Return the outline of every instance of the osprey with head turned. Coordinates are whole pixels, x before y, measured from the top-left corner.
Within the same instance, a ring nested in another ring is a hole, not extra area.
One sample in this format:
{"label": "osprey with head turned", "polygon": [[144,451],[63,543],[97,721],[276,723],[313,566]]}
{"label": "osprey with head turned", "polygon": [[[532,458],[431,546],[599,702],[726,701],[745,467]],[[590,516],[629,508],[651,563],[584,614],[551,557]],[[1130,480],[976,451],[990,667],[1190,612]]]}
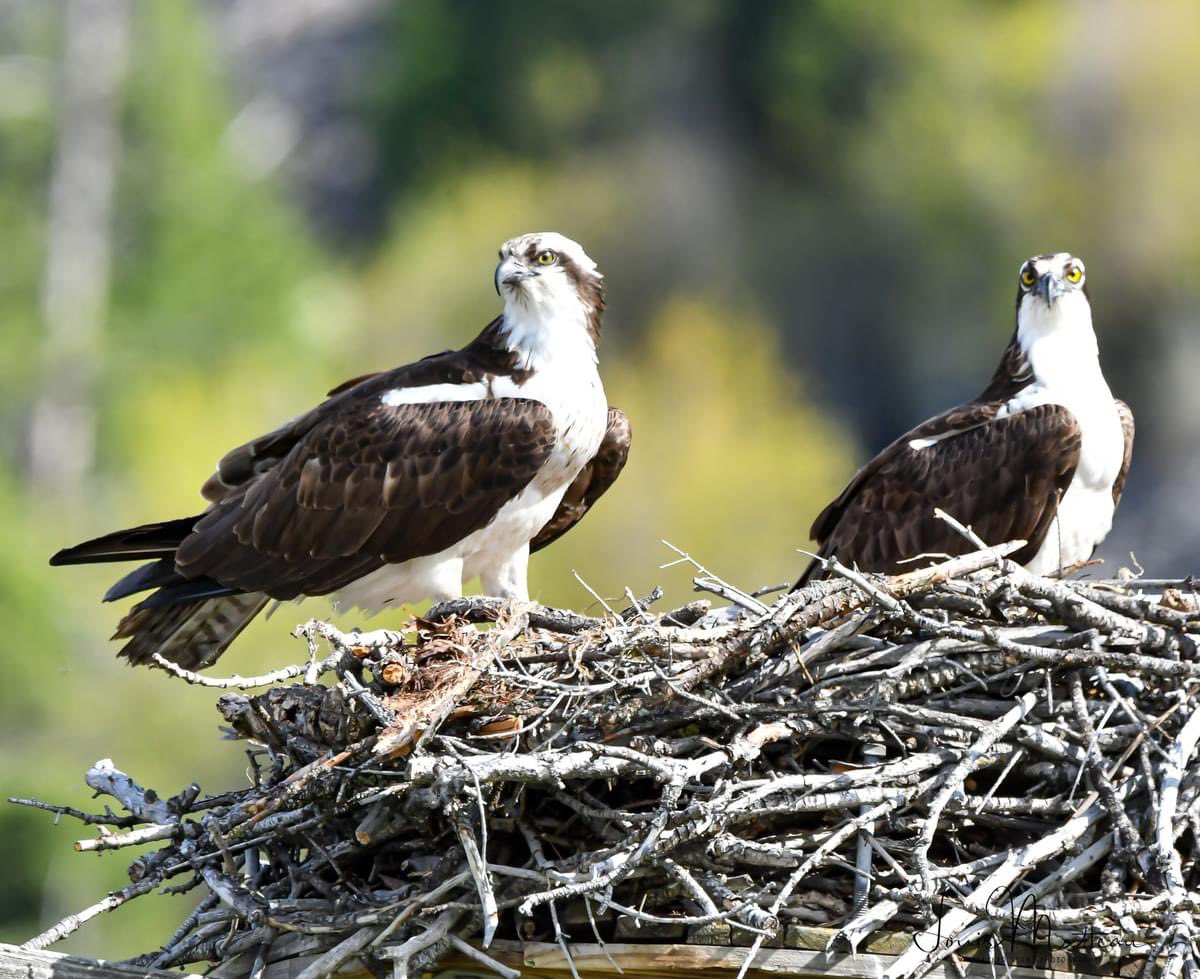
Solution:
{"label": "osprey with head turned", "polygon": [[[1130,465],[1134,433],[1133,415],[1127,405],[1113,398],[1100,367],[1083,262],[1068,253],[1033,256],[1020,267],[1016,307],[1016,330],[990,383],[978,398],[938,415],[900,437],[859,470],[842,493],[815,520],[810,534],[820,545],[819,554],[868,571],[895,573],[972,549],[972,545],[933,512],[937,507],[968,526],[989,545],[1021,538],[1029,543],[1013,556],[1034,573],[1049,574],[1087,560],[1109,532]],[[806,571],[798,586],[822,572],[817,560]]]}
{"label": "osprey with head turned", "polygon": [[152,590],[121,622],[114,637],[129,639],[120,653],[135,664],[150,661],[154,652],[193,670],[210,665],[268,602],[329,594],[337,607],[359,607],[369,612],[404,603],[461,596],[464,582],[478,576],[488,595],[527,600],[528,556],[570,530],[614,481],[626,462],[631,433],[623,412],[608,408],[597,367],[597,347],[605,304],[602,275],[578,244],[554,232],[517,237],[502,246],[494,282],[505,309],[469,345],[381,373],[356,378],[332,390],[324,402],[275,430],[227,453],[201,491],[210,506],[195,516],[119,531],[56,553],[51,564],[149,560],[116,583],[104,597],[109,601]]}

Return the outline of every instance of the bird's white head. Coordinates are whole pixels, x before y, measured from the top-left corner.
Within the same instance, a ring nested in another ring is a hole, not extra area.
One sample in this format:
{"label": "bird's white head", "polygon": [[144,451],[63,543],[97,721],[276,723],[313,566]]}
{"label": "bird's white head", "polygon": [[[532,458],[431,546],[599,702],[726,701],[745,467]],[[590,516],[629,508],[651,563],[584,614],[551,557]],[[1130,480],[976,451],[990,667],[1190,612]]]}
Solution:
{"label": "bird's white head", "polygon": [[1097,346],[1092,321],[1090,305],[1086,292],[1086,270],[1083,261],[1065,252],[1033,256],[1020,267],[1017,300],[1017,318],[1018,340],[1028,356],[1038,347],[1053,347],[1057,351],[1076,356],[1097,355]]}
{"label": "bird's white head", "polygon": [[501,247],[495,275],[495,287],[505,304],[505,327],[513,348],[525,354],[527,360],[537,361],[561,348],[569,348],[584,340],[594,355],[605,305],[603,278],[592,260],[578,243],[556,232],[540,232],[513,238]]}

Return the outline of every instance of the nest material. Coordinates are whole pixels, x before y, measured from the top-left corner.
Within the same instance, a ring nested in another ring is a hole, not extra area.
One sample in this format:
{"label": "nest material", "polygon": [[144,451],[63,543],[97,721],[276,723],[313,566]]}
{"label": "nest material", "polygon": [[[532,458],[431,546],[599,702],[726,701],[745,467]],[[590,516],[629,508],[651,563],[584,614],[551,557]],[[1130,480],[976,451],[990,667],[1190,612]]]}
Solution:
{"label": "nest material", "polygon": [[87,773],[90,786],[119,800],[129,814],[94,816],[30,801],[107,827],[76,847],[91,850],[162,841],[130,865],[130,886],[30,942],[42,948],[96,914],[153,889],[203,891],[199,907],[146,963],[161,967],[242,957],[249,971],[295,932],[324,953],[300,974],[309,979],[355,957],[374,967],[383,951],[411,976],[452,947],[512,975],[485,952],[494,939],[600,942],[637,935],[761,946],[813,925],[836,929],[831,947],[853,951],[879,931],[914,936],[888,975],[903,979],[972,944],[1001,962],[1023,943],[1074,947],[1100,972],[1132,959],[1156,960],[1166,976],[1194,969],[1200,770],[1191,762],[1200,732],[1200,612],[1191,582],[1076,582],[1033,577],[1003,558],[1017,543],[893,578],[870,578],[833,564],[830,577],[766,605],[710,577],[697,582],[736,601],[741,614],[704,617],[705,602],[656,616],[642,603],[602,619],[478,598],[439,605],[413,632],[342,633],[315,620],[297,631],[309,639],[310,660],[266,678],[211,680],[162,664],[191,682],[230,688],[291,679],[260,694],[224,693],[217,704],[234,736],[251,740],[252,786],[206,798],[194,787],[166,801],[104,762]]}

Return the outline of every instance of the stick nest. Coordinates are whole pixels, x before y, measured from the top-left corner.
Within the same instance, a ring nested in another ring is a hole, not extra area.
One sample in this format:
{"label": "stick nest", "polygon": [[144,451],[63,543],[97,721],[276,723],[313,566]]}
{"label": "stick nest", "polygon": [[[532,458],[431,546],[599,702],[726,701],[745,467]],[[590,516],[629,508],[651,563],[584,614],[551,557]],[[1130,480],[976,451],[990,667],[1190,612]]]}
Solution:
{"label": "stick nest", "polygon": [[[75,844],[85,851],[157,842],[129,866],[131,885],[29,942],[44,947],[92,916],[152,890],[201,892],[199,907],[144,965],[236,960],[242,974],[262,966],[298,935],[321,956],[300,975],[317,976],[355,957],[377,971],[387,957],[412,976],[451,947],[506,972],[486,952],[495,938],[561,943],[664,939],[753,945],[791,943],[795,929],[827,926],[832,950],[853,951],[882,931],[913,938],[888,973],[902,979],[970,945],[1003,962],[1014,939],[1075,948],[1095,960],[1150,960],[1167,976],[1197,968],[1193,915],[1200,906],[1200,770],[1191,762],[1200,732],[1200,613],[1192,582],[1081,582],[1035,578],[1005,559],[1016,543],[892,578],[862,576],[833,562],[828,578],[766,604],[709,577],[696,582],[736,603],[716,615],[702,601],[657,615],[646,600],[601,618],[487,599],[463,599],[438,606],[410,632],[343,633],[316,620],[296,630],[309,642],[309,660],[265,678],[214,680],[161,664],[183,679],[225,689],[217,703],[230,736],[248,740],[253,785],[214,797],[193,786],[166,800],[104,761],[88,772],[88,783],[126,810],[92,815],[26,800],[101,825],[100,836]],[[271,680],[265,693],[238,692]]]}

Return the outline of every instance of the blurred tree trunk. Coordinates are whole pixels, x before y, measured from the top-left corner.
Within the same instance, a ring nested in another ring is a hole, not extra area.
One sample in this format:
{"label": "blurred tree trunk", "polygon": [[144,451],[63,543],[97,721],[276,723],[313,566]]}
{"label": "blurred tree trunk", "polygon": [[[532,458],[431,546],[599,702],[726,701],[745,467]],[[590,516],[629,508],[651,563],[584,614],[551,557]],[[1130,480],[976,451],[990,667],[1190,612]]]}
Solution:
{"label": "blurred tree trunk", "polygon": [[94,459],[96,418],[94,399],[95,369],[107,311],[112,257],[112,209],[120,148],[119,115],[120,92],[128,60],[129,36],[129,0],[66,0],[64,18],[56,149],[49,189],[46,250],[41,299],[45,329],[41,363],[43,378],[31,417],[29,478],[33,492],[69,501],[78,498]]}

